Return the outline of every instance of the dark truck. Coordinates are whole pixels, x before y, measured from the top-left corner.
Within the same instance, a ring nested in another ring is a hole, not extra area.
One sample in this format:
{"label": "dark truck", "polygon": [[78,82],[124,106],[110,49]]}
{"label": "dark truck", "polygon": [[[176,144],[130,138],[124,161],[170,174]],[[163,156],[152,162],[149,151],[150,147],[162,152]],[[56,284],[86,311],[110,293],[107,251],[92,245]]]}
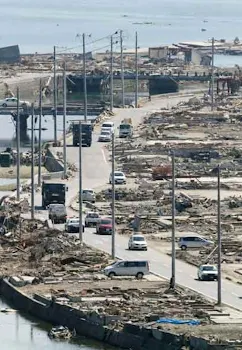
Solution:
{"label": "dark truck", "polygon": [[44,182],[43,182],[42,185],[42,207],[45,208],[50,204],[58,203],[59,204],[63,204],[65,205],[67,187],[65,183]]}
{"label": "dark truck", "polygon": [[[90,147],[92,143],[92,135],[93,127],[91,123],[83,123],[81,124],[82,130],[82,146],[86,146]],[[79,145],[80,133],[80,126],[79,122],[74,122],[72,126],[73,140],[73,146],[77,146]]]}

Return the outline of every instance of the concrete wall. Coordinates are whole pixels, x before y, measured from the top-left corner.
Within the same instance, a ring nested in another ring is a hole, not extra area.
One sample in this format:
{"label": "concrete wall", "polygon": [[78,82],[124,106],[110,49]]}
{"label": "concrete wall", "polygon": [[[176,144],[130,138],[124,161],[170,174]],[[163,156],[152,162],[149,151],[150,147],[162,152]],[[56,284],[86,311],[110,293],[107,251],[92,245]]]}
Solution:
{"label": "concrete wall", "polygon": [[149,327],[144,328],[138,324],[132,324],[128,323],[124,325],[123,331],[109,329],[99,322],[101,318],[97,315],[93,318],[93,314],[87,314],[80,310],[67,305],[62,305],[58,303],[54,303],[44,297],[37,295],[31,298],[23,294],[9,283],[5,278],[0,281],[0,294],[5,298],[17,309],[30,314],[40,319],[53,324],[60,324],[76,330],[77,334],[110,344],[124,349],[141,350],[159,350],[163,349],[170,350],[177,350],[184,346],[194,350],[217,350],[224,349],[224,346],[214,345],[209,345],[204,339],[194,337],[188,338],[182,335],[176,335],[162,330]]}
{"label": "concrete wall", "polygon": [[0,62],[3,63],[15,63],[20,62],[20,52],[19,47],[18,45],[15,45],[11,46],[0,48]]}
{"label": "concrete wall", "polygon": [[50,150],[51,149],[47,149],[46,156],[45,166],[48,171],[52,173],[53,172],[63,172],[64,168],[62,163],[54,156]]}

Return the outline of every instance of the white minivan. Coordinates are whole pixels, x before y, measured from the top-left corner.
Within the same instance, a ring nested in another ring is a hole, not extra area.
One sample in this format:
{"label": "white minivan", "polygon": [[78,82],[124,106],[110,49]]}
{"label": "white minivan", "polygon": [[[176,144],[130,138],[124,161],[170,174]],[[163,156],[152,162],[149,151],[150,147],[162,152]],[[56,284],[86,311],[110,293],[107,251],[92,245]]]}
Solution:
{"label": "white minivan", "polygon": [[111,278],[115,276],[134,276],[138,279],[142,279],[144,275],[150,274],[149,273],[149,264],[147,260],[133,261],[129,260],[127,261],[121,260],[123,261],[118,261],[108,266],[104,269],[104,274],[109,277]]}
{"label": "white minivan", "polygon": [[188,248],[197,248],[197,249],[208,246],[212,246],[214,244],[213,241],[211,241],[205,238],[199,236],[191,235],[192,236],[188,236],[180,237],[178,243],[179,248],[183,249],[181,250],[185,250]]}
{"label": "white minivan", "polygon": [[114,131],[114,122],[108,121],[107,121],[103,123],[101,127],[101,132],[104,131],[109,131],[111,133],[115,132]]}

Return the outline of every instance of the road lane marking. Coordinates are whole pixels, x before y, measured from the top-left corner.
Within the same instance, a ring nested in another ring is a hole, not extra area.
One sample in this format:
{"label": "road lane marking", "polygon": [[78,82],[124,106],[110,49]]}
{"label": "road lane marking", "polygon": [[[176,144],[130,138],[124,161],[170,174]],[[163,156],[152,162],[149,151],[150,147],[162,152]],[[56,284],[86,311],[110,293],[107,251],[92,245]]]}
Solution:
{"label": "road lane marking", "polygon": [[182,273],[183,271],[179,269],[177,269],[177,272]]}
{"label": "road lane marking", "polygon": [[239,295],[233,292],[232,291],[232,295],[237,296],[235,297],[239,297]]}
{"label": "road lane marking", "polygon": [[105,155],[104,149],[102,148],[101,150],[104,162],[107,164],[108,163]]}

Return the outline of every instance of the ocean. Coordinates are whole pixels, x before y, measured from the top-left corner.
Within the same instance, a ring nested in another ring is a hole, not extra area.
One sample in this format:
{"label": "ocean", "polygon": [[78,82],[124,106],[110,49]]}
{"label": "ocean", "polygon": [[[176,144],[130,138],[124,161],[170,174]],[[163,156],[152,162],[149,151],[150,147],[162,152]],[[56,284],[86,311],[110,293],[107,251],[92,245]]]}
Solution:
{"label": "ocean", "polygon": [[[138,31],[138,44],[141,48],[192,40],[206,40],[214,36],[217,40],[222,38],[233,40],[236,36],[240,37],[242,22],[241,14],[242,8],[242,0],[158,0],[151,0],[147,1],[141,0],[132,1],[126,0],[113,1],[109,0],[74,0],[70,1],[64,0],[44,0],[40,1],[34,0],[24,0],[20,2],[16,0],[2,0],[0,15],[0,46],[20,44],[21,53],[46,52],[51,52],[55,44],[60,52],[65,48],[75,48],[74,51],[81,51],[81,39],[80,35],[84,32],[92,35],[87,41],[87,50],[98,51],[106,51],[109,47],[109,40],[107,36],[122,28],[124,35],[124,45],[127,49],[135,46],[135,31]],[[202,32],[203,27],[206,31]]]}

